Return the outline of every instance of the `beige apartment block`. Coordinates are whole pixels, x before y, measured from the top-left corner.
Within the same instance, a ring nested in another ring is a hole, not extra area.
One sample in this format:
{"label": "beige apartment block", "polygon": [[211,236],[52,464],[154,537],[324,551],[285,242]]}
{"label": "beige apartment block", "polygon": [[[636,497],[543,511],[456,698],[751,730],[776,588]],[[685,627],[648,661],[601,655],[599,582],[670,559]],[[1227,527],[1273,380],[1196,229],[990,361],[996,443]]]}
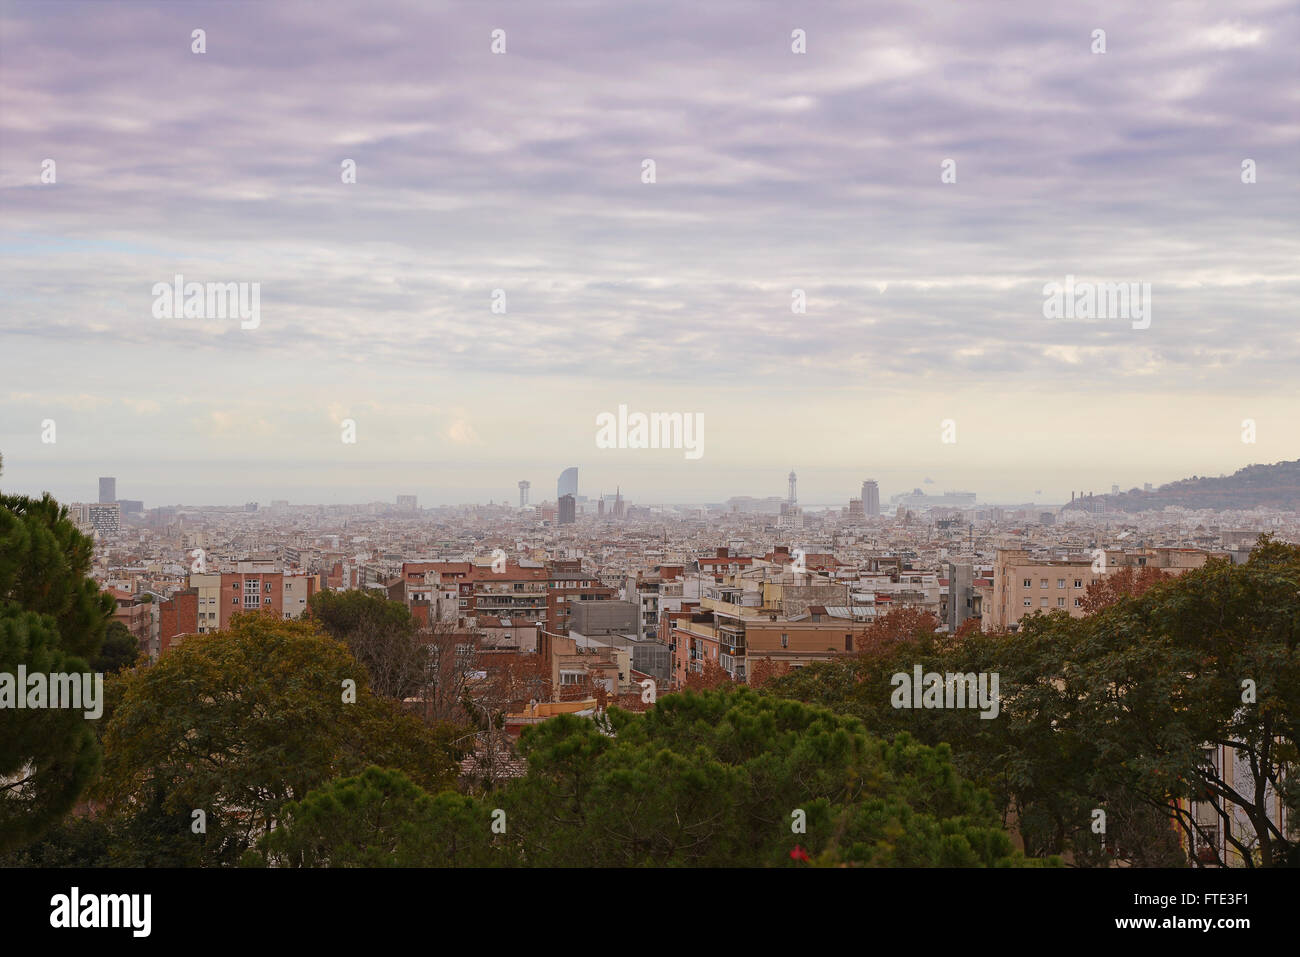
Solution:
{"label": "beige apartment block", "polygon": [[1126,567],[1137,569],[1153,567],[1174,575],[1202,566],[1211,558],[1227,554],[1196,549],[1172,548],[1145,548],[1128,550],[1107,549],[1075,559],[1061,560],[1032,559],[1026,549],[998,549],[994,565],[991,591],[983,606],[983,631],[1002,631],[1018,625],[1022,618],[1035,613],[1064,610],[1074,617],[1082,617],[1084,600],[1089,585],[1094,581]]}
{"label": "beige apartment block", "polygon": [[197,591],[196,627],[199,634],[205,634],[219,630],[220,615],[221,581],[221,573],[197,573],[189,575],[189,587]]}

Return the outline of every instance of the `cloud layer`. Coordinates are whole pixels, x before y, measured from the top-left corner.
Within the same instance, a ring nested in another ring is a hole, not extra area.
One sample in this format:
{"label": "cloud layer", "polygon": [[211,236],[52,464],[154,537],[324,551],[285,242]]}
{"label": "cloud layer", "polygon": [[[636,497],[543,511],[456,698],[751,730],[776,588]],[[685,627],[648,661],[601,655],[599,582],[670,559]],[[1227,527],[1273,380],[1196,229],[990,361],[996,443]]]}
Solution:
{"label": "cloud layer", "polygon": [[[1125,484],[1294,456],[1295,370],[1300,364],[1298,191],[1300,12],[1285,2],[1104,4],[1056,11],[1042,4],[670,3],[6,3],[0,28],[0,239],[6,262],[0,311],[0,440],[6,453],[6,482],[61,489],[137,462],[157,462],[156,494],[170,501],[244,482],[326,496],[393,484],[507,490],[576,462],[655,499],[776,492],[791,458],[826,473],[827,497],[859,472],[931,475],[1014,494],[1052,482],[1024,470],[1093,471]],[[711,448],[705,462],[600,458],[593,445],[594,415],[622,403],[708,415]],[[261,282],[262,324],[153,318],[151,287],[180,273],[195,281]],[[1043,319],[1043,284],[1066,279],[1151,283],[1153,323]],[[342,455],[375,463],[364,479],[333,482],[321,469],[354,467]],[[43,416],[67,421],[57,454],[38,441]],[[938,448],[939,417],[967,424],[957,448]],[[357,448],[341,449],[336,420],[348,413],[360,423]],[[1247,415],[1261,421],[1259,447],[1242,448],[1236,424]],[[807,54],[791,53],[791,30],[806,31]],[[57,162],[57,183],[41,183],[42,160]],[[205,29],[207,53],[191,53],[193,29]],[[492,30],[505,30],[506,54],[490,52]],[[792,290],[805,290],[807,313],[791,313]],[[1241,183],[1243,160],[1256,163],[1257,183]],[[343,161],[356,162],[356,184],[340,181]],[[1106,54],[1090,52],[1097,28],[1106,30]],[[946,159],[956,161],[956,183],[940,182]],[[656,182],[642,183],[643,160],[654,159]],[[505,291],[506,313],[490,310],[495,289]]]}

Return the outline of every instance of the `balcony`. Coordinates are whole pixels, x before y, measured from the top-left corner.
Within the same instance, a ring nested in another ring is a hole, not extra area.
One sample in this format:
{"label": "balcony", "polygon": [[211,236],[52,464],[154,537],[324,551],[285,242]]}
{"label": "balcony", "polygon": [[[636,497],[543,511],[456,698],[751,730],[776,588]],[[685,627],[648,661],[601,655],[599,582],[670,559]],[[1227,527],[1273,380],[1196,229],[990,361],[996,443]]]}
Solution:
{"label": "balcony", "polygon": [[718,639],[722,647],[722,653],[737,657],[743,657],[746,652],[746,641],[743,629],[727,626],[721,626],[718,630]]}
{"label": "balcony", "polygon": [[517,590],[513,585],[479,585],[473,589],[476,596],[503,596],[507,595],[528,596],[544,598],[546,594],[545,583],[525,585]]}

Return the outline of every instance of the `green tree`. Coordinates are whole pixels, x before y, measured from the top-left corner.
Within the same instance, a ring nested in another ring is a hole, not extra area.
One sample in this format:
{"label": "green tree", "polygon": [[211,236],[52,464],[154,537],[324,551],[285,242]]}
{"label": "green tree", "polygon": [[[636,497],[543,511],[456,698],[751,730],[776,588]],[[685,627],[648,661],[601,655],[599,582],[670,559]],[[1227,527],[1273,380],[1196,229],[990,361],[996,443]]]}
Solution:
{"label": "green tree", "polygon": [[137,663],[142,653],[139,640],[125,625],[118,621],[111,621],[108,626],[99,652],[91,662],[91,670],[110,676]]}
{"label": "green tree", "polygon": [[339,642],[320,634],[312,622],[281,620],[266,614],[236,615],[227,631],[191,637],[150,666],[125,673],[104,736],[105,760],[102,794],[114,812],[124,816],[163,813],[188,817],[197,809],[206,812],[206,833],[193,836],[203,864],[235,862],[265,832],[280,822],[283,807],[336,776],[357,772],[374,763],[404,770],[420,785],[436,790],[455,780],[455,764],[448,744],[452,729],[432,728],[369,690],[364,670]]}
{"label": "green tree", "polygon": [[245,863],[269,863],[277,866],[336,867],[480,866],[514,863],[504,843],[491,837],[492,810],[471,797],[452,792],[430,795],[400,771],[370,767],[359,775],[336,780],[311,792],[303,801],[286,804],[282,824],[262,839],[261,854],[247,855]]}
{"label": "green tree", "polygon": [[110,847],[114,842],[109,824],[105,819],[86,816],[68,816],[48,829],[39,839],[7,853],[0,853],[0,868],[30,867],[41,868],[70,867],[88,868],[109,866]]}
{"label": "green tree", "polygon": [[449,792],[431,796],[398,772],[376,768],[327,784],[283,808],[279,826],[244,863],[282,866],[799,866],[791,856],[798,846],[815,864],[871,866],[1001,866],[1025,864],[998,820],[989,796],[955,772],[946,747],[929,748],[903,735],[888,743],[869,738],[858,721],[797,702],[776,700],[739,688],[667,696],[643,716],[611,709],[601,721],[563,714],[525,731],[522,745],[528,771],[481,800]]}
{"label": "green tree", "polygon": [[[1139,866],[1187,864],[1171,823],[1182,829],[1191,847],[1202,837],[1187,804],[1194,798],[1217,814],[1220,828],[1239,817],[1227,839],[1248,864],[1283,863],[1297,856],[1295,832],[1283,832],[1268,804],[1280,799],[1294,821],[1300,790],[1294,771],[1297,758],[1296,707],[1300,694],[1300,548],[1263,540],[1244,566],[1220,560],[1171,580],[1143,580],[1140,587],[1113,589],[1097,612],[1078,619],[1061,612],[1025,617],[1017,634],[944,636],[922,634],[841,662],[813,666],[770,682],[763,691],[814,702],[862,719],[872,733],[887,737],[906,731],[928,744],[950,743],[959,771],[990,790],[1007,823],[1017,826],[1029,855],[1070,853],[1075,864],[1088,866],[1123,861]],[[975,710],[892,708],[890,678],[919,664],[926,672],[999,674],[1001,702],[997,720],[982,720]],[[1232,777],[1205,759],[1205,748],[1220,745],[1235,749],[1237,770]],[[1098,810],[1105,812],[1105,835],[1092,832]]]}
{"label": "green tree", "polygon": [[796,843],[818,862],[857,864],[932,864],[986,866],[1023,863],[1001,826],[989,796],[955,774],[946,748],[932,749],[906,738],[889,745],[871,738],[858,720],[795,701],[775,699],[742,687],[668,695],[642,716],[611,709],[607,725],[563,715],[526,730],[521,743],[529,768],[527,776],[507,788],[501,798],[523,861],[537,865],[582,866],[788,866]]}
{"label": "green tree", "polygon": [[[1137,802],[1116,782],[1099,773],[1100,758],[1092,735],[1072,727],[1066,719],[1069,709],[1059,681],[1068,657],[1059,638],[1036,630],[1046,621],[1078,622],[1064,614],[1028,618],[1018,634],[982,634],[975,630],[951,637],[920,629],[909,639],[876,646],[846,661],[816,664],[773,681],[763,691],[813,702],[861,719],[871,733],[888,739],[905,733],[930,746],[949,745],[956,770],[991,793],[1004,826],[1016,828],[1031,858],[1070,853],[1073,864],[1083,866],[1110,864],[1117,859],[1136,866],[1170,866],[1186,862],[1167,820]],[[924,673],[999,675],[999,711],[996,719],[983,719],[977,709],[910,709],[893,707],[894,674],[911,675],[918,664]],[[1092,832],[1094,810],[1107,812],[1107,841]]]}
{"label": "green tree", "polygon": [[416,693],[424,675],[426,654],[417,632],[416,624],[406,605],[363,590],[352,589],[343,591],[321,591],[312,595],[308,604],[310,616],[318,621],[324,632],[347,646],[352,655],[366,668],[374,693],[401,700]]}
{"label": "green tree", "polygon": [[[1300,548],[1263,538],[1244,565],[1220,559],[1073,622],[1058,616],[1031,624],[1034,641],[1059,644],[1064,660],[1054,689],[1036,688],[1035,697],[1054,709],[1068,733],[1085,742],[1096,763],[1095,785],[1120,790],[1173,819],[1194,847],[1203,836],[1187,805],[1192,799],[1213,811],[1217,828],[1247,867],[1287,863],[1296,853],[1297,831],[1283,828],[1274,805],[1280,801],[1292,823],[1300,809],[1300,782],[1295,774],[1300,738],[1295,717],[1300,693]],[[1206,748],[1227,747],[1234,770],[1206,760]]]}
{"label": "green tree", "polygon": [[[15,684],[19,665],[30,673],[87,672],[87,660],[96,657],[115,603],[88,576],[94,544],[67,519],[67,511],[47,494],[40,499],[0,494],[0,672]],[[11,701],[0,714],[4,723],[0,739],[0,852],[34,840],[72,808],[92,778],[101,758],[92,724],[81,710],[61,709],[13,710]]]}

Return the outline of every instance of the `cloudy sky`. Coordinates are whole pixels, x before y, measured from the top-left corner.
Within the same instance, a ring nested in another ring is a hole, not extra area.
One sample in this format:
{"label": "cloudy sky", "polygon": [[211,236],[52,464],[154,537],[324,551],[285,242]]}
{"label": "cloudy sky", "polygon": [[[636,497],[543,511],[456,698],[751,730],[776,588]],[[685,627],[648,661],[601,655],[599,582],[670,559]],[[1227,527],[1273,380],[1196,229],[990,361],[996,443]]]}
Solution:
{"label": "cloudy sky", "polygon": [[[553,496],[558,471],[579,465],[583,495],[621,487],[633,502],[716,501],[733,494],[779,495],[793,465],[804,502],[843,502],[870,476],[886,496],[923,484],[976,490],[984,501],[1068,501],[1070,489],[1108,490],[1298,457],[1300,338],[1300,8],[1289,2],[1000,3],[554,2],[5,2],[0,3],[0,446],[4,489],[93,501],[97,475],[117,475],[119,495],[149,504],[375,500],[415,492],[424,504],[513,499],[518,479],[532,480],[534,501]],[[618,409],[703,414],[705,451],[597,449],[595,417]],[[188,281],[260,283],[260,326],[242,330],[237,319],[155,317],[153,286],[179,274]],[[1043,285],[1077,281],[1150,283],[1152,320],[1045,318]],[[1242,420],[1255,420],[1257,443],[1242,443]],[[791,312],[793,290],[805,291],[807,313]],[[806,32],[806,54],[792,52],[793,30]],[[356,444],[341,441],[345,419],[356,422]],[[342,182],[343,161],[356,162],[356,184]],[[505,314],[491,311],[494,289],[505,290]],[[193,53],[193,30],[205,30],[206,53]],[[493,30],[504,30],[505,54],[492,53]],[[941,442],[944,419],[955,422],[956,442]]]}

